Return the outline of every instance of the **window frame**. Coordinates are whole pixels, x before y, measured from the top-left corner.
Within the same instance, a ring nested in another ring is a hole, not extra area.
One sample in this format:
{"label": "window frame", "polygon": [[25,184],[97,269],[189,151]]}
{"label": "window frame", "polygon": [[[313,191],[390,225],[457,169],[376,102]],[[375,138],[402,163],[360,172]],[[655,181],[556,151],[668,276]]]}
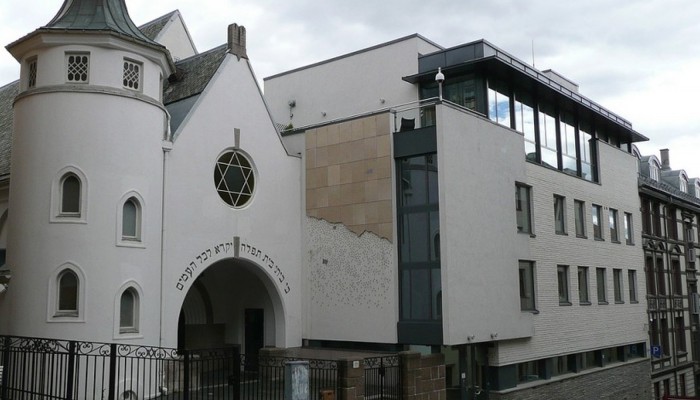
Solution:
{"label": "window frame", "polygon": [[[603,206],[596,204],[592,204],[591,209],[591,215],[593,228],[594,240],[604,240],[603,231],[603,224],[602,220],[603,216],[602,217]],[[597,223],[595,222],[597,218]]]}
{"label": "window frame", "polygon": [[[146,212],[145,201],[138,191],[132,190],[123,195],[117,203],[116,216],[116,245],[122,247],[127,247],[146,248],[145,237],[146,224],[144,223],[146,216]],[[129,200],[135,205],[136,211],[135,220],[136,236],[124,235],[124,208]]]}
{"label": "window frame", "polygon": [[624,290],[622,273],[622,269],[613,269],[613,282],[614,296],[614,300],[616,304],[620,304],[624,303],[624,295],[623,297]]}
{"label": "window frame", "polygon": [[[115,293],[114,297],[113,316],[114,314],[113,333],[114,339],[136,339],[143,338],[142,327],[141,320],[142,322],[143,312],[144,292],[142,288],[136,281],[131,280],[122,284],[120,288]],[[133,295],[132,312],[132,320],[130,325],[122,325],[122,298],[128,291]]]}
{"label": "window frame", "polygon": [[[118,321],[119,319],[119,334],[133,334],[139,332],[139,296],[137,291],[133,287],[129,287],[122,291],[119,299],[120,303]],[[124,324],[125,320],[124,316],[125,312],[124,301],[126,295],[131,296],[130,312],[131,314],[128,323]]]}
{"label": "window frame", "polygon": [[[51,193],[51,208],[49,222],[54,223],[87,223],[88,199],[88,181],[86,176],[81,169],[75,166],[71,165],[63,168],[57,172],[52,182]],[[64,197],[64,188],[65,180],[74,176],[79,183],[78,202],[79,212],[67,212],[63,211]]]}
{"label": "window frame", "polygon": [[[90,71],[91,67],[90,52],[81,52],[65,52],[65,67],[64,76],[66,84],[78,84],[82,85],[90,83]],[[87,57],[86,64],[85,79],[70,79],[69,74],[70,76],[71,71],[70,70],[71,66],[70,59],[72,57]]]}
{"label": "window frame", "polygon": [[566,197],[560,195],[554,194],[553,198],[555,234],[565,235],[567,234],[566,213]]}
{"label": "window frame", "polygon": [[571,305],[570,293],[569,274],[569,265],[558,265],[557,268],[558,296],[559,294],[559,305]]}
{"label": "window frame", "polygon": [[[519,260],[519,285],[520,309],[524,312],[537,312],[536,295],[536,285],[535,262],[528,260]],[[523,278],[529,278],[524,281]]]}
{"label": "window frame", "polygon": [[[143,71],[144,73],[143,63],[129,58],[125,58],[123,59],[122,82],[122,87],[127,90],[135,92],[143,92]],[[128,79],[127,70],[130,65],[137,69],[136,74],[136,78],[135,87],[129,86],[129,83],[133,81]]]}
{"label": "window frame", "polygon": [[[85,314],[86,302],[85,295],[87,292],[87,283],[85,275],[79,266],[71,262],[67,262],[54,269],[49,278],[48,292],[47,317],[47,322],[53,323],[56,322],[80,323],[85,322]],[[62,293],[61,282],[63,277],[69,273],[76,277],[76,289],[75,297],[76,309],[61,309],[61,300],[60,298]]]}
{"label": "window frame", "polygon": [[[534,231],[533,227],[532,204],[532,187],[528,185],[518,182],[515,183],[516,191],[515,196],[516,206],[515,210],[516,212],[516,228],[518,233],[527,234],[532,235]],[[521,219],[526,219],[527,227],[519,226]],[[521,199],[521,193],[526,195],[526,199]]]}
{"label": "window frame", "polygon": [[579,266],[577,274],[578,279],[579,297],[579,305],[591,305],[590,296],[589,271],[589,267]]}
{"label": "window frame", "polygon": [[597,298],[598,304],[604,304],[602,305],[608,304],[607,295],[606,268],[597,267],[596,270],[596,282]]}
{"label": "window frame", "polygon": [[634,245],[633,222],[633,218],[631,213],[624,212],[624,231],[625,243],[628,245]]}
{"label": "window frame", "polygon": [[636,270],[628,270],[628,279],[629,295],[629,299],[630,303],[638,303],[637,282],[637,277]]}
{"label": "window frame", "polygon": [[608,217],[609,227],[610,241],[614,243],[620,243],[619,238],[619,214],[617,209],[609,208]]}
{"label": "window frame", "polygon": [[585,202],[580,200],[574,200],[575,225],[576,235],[577,237],[586,238],[586,213]]}

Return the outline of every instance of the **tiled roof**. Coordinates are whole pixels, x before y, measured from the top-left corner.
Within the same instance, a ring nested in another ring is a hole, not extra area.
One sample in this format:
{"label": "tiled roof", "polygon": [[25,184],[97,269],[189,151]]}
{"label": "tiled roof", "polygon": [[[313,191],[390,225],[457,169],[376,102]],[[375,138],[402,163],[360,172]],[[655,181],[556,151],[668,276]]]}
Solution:
{"label": "tiled roof", "polygon": [[140,26],[139,28],[143,34],[151,40],[155,40],[165,26],[169,21],[174,14],[179,12],[176,10],[172,12],[155,19]]}
{"label": "tiled roof", "polygon": [[639,186],[654,189],[655,192],[660,192],[690,204],[696,207],[700,207],[700,199],[690,194],[683,192],[669,184],[664,182],[658,182],[640,173],[638,177]]}
{"label": "tiled roof", "polygon": [[164,88],[163,101],[171,115],[171,131],[175,132],[181,123],[190,111],[195,102],[197,96],[202,93],[221,64],[227,53],[228,49],[226,45],[223,45],[210,50],[185,59],[176,63],[177,72],[170,80],[165,83]]}
{"label": "tiled roof", "polygon": [[10,172],[10,166],[12,139],[13,121],[13,102],[19,91],[19,80],[0,87],[0,178],[4,178],[8,176]]}

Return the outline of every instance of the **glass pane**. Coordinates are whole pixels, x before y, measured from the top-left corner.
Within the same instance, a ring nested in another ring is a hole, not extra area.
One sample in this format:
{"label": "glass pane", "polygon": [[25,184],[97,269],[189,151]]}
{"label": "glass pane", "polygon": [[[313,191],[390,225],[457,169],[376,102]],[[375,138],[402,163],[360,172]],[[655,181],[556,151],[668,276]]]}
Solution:
{"label": "glass pane", "polygon": [[430,256],[431,261],[438,261],[440,258],[440,237],[439,212],[430,212],[430,232],[431,258]]}
{"label": "glass pane", "polygon": [[137,208],[133,200],[130,199],[125,202],[123,207],[122,224],[122,236],[124,237],[133,238],[137,237],[137,221],[138,217],[137,212]]}
{"label": "glass pane", "polygon": [[401,273],[401,311],[402,319],[410,319],[411,313],[410,314],[411,306],[410,299],[411,287],[411,283],[410,270],[403,270]]}
{"label": "glass pane", "polygon": [[425,269],[419,269],[417,270],[411,270],[411,319],[425,320],[430,319],[431,305],[431,291],[429,270]]}
{"label": "glass pane", "polygon": [[428,215],[424,213],[416,213],[412,214],[405,214],[403,217],[403,232],[404,234],[402,248],[402,262],[424,262],[429,260],[429,244],[427,239],[430,237],[429,232],[429,226]]}
{"label": "glass pane", "polygon": [[503,87],[499,82],[490,82],[489,85],[488,94],[489,118],[493,121],[505,126],[510,127],[510,99],[507,94],[507,88]]}
{"label": "glass pane", "polygon": [[441,270],[436,268],[431,270],[431,280],[432,312],[432,319],[440,319],[442,315],[442,302],[441,279]]}
{"label": "glass pane", "polygon": [[428,204],[439,204],[438,177],[438,158],[437,154],[430,154],[425,156],[426,158],[427,171],[428,187]]}
{"label": "glass pane", "polygon": [[61,311],[77,311],[78,289],[78,280],[76,275],[71,271],[67,271],[61,274],[59,282],[59,300],[58,309]]}
{"label": "glass pane", "polygon": [[530,218],[530,207],[529,188],[522,186],[516,185],[516,210],[517,228],[518,232],[531,233]]}
{"label": "glass pane", "polygon": [[80,182],[77,177],[73,175],[69,175],[63,181],[62,188],[62,192],[61,213],[80,213]]}
{"label": "glass pane", "polygon": [[427,198],[427,193],[425,156],[411,157],[401,161],[401,205],[406,206],[426,204]]}
{"label": "glass pane", "polygon": [[134,311],[135,301],[133,292],[131,290],[127,290],[121,295],[120,308],[120,327],[134,327]]}

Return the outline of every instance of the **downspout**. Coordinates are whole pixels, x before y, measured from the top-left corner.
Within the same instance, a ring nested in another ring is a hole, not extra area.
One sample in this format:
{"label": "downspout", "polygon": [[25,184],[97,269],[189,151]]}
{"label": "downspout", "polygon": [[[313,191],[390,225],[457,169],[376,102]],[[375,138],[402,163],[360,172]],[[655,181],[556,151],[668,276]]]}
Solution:
{"label": "downspout", "polygon": [[[678,327],[676,325],[674,316],[675,316],[674,296],[675,286],[673,276],[672,278],[673,273],[669,251],[669,232],[668,228],[669,224],[668,217],[668,208],[667,204],[663,204],[664,238],[665,249],[664,250],[665,262],[669,270],[668,279],[667,279],[671,299],[670,305],[671,311],[671,325],[673,328],[673,333],[671,337],[671,340],[673,352],[671,356],[673,360],[673,364],[677,366],[678,362],[676,344],[676,331]],[[674,369],[674,384],[675,392],[678,393],[678,374],[677,369]],[[668,202],[672,202],[671,197]],[[666,315],[668,318],[668,310]]]}
{"label": "downspout", "polygon": [[165,219],[165,196],[167,164],[167,158],[168,154],[172,149],[172,133],[170,129],[171,121],[171,116],[168,111],[164,108],[166,119],[164,129],[164,136],[162,145],[163,157],[161,191],[161,223],[160,258],[160,290],[159,295],[160,299],[159,316],[159,336],[158,347],[162,347],[164,334],[163,327],[163,316],[164,312],[163,307],[164,303],[163,298],[164,262],[165,262],[165,236],[166,232]]}

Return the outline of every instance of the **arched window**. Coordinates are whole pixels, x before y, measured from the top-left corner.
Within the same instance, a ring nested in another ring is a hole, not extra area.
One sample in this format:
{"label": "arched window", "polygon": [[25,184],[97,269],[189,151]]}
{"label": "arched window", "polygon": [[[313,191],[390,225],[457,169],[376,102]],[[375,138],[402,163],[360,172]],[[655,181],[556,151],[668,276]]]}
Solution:
{"label": "arched window", "polygon": [[67,269],[60,273],[58,277],[57,315],[66,316],[78,316],[79,292],[79,280],[77,275],[71,270]]}
{"label": "arched window", "polygon": [[140,240],[141,209],[139,201],[135,197],[131,197],[124,202],[122,210],[122,240],[131,240],[136,241]]}
{"label": "arched window", "polygon": [[139,300],[138,293],[132,288],[127,288],[122,294],[120,300],[119,331],[121,333],[133,333],[138,332],[138,318]]}
{"label": "arched window", "polygon": [[61,193],[60,197],[61,201],[60,206],[60,214],[68,216],[80,216],[81,206],[81,183],[78,177],[72,173],[68,173],[61,179]]}

